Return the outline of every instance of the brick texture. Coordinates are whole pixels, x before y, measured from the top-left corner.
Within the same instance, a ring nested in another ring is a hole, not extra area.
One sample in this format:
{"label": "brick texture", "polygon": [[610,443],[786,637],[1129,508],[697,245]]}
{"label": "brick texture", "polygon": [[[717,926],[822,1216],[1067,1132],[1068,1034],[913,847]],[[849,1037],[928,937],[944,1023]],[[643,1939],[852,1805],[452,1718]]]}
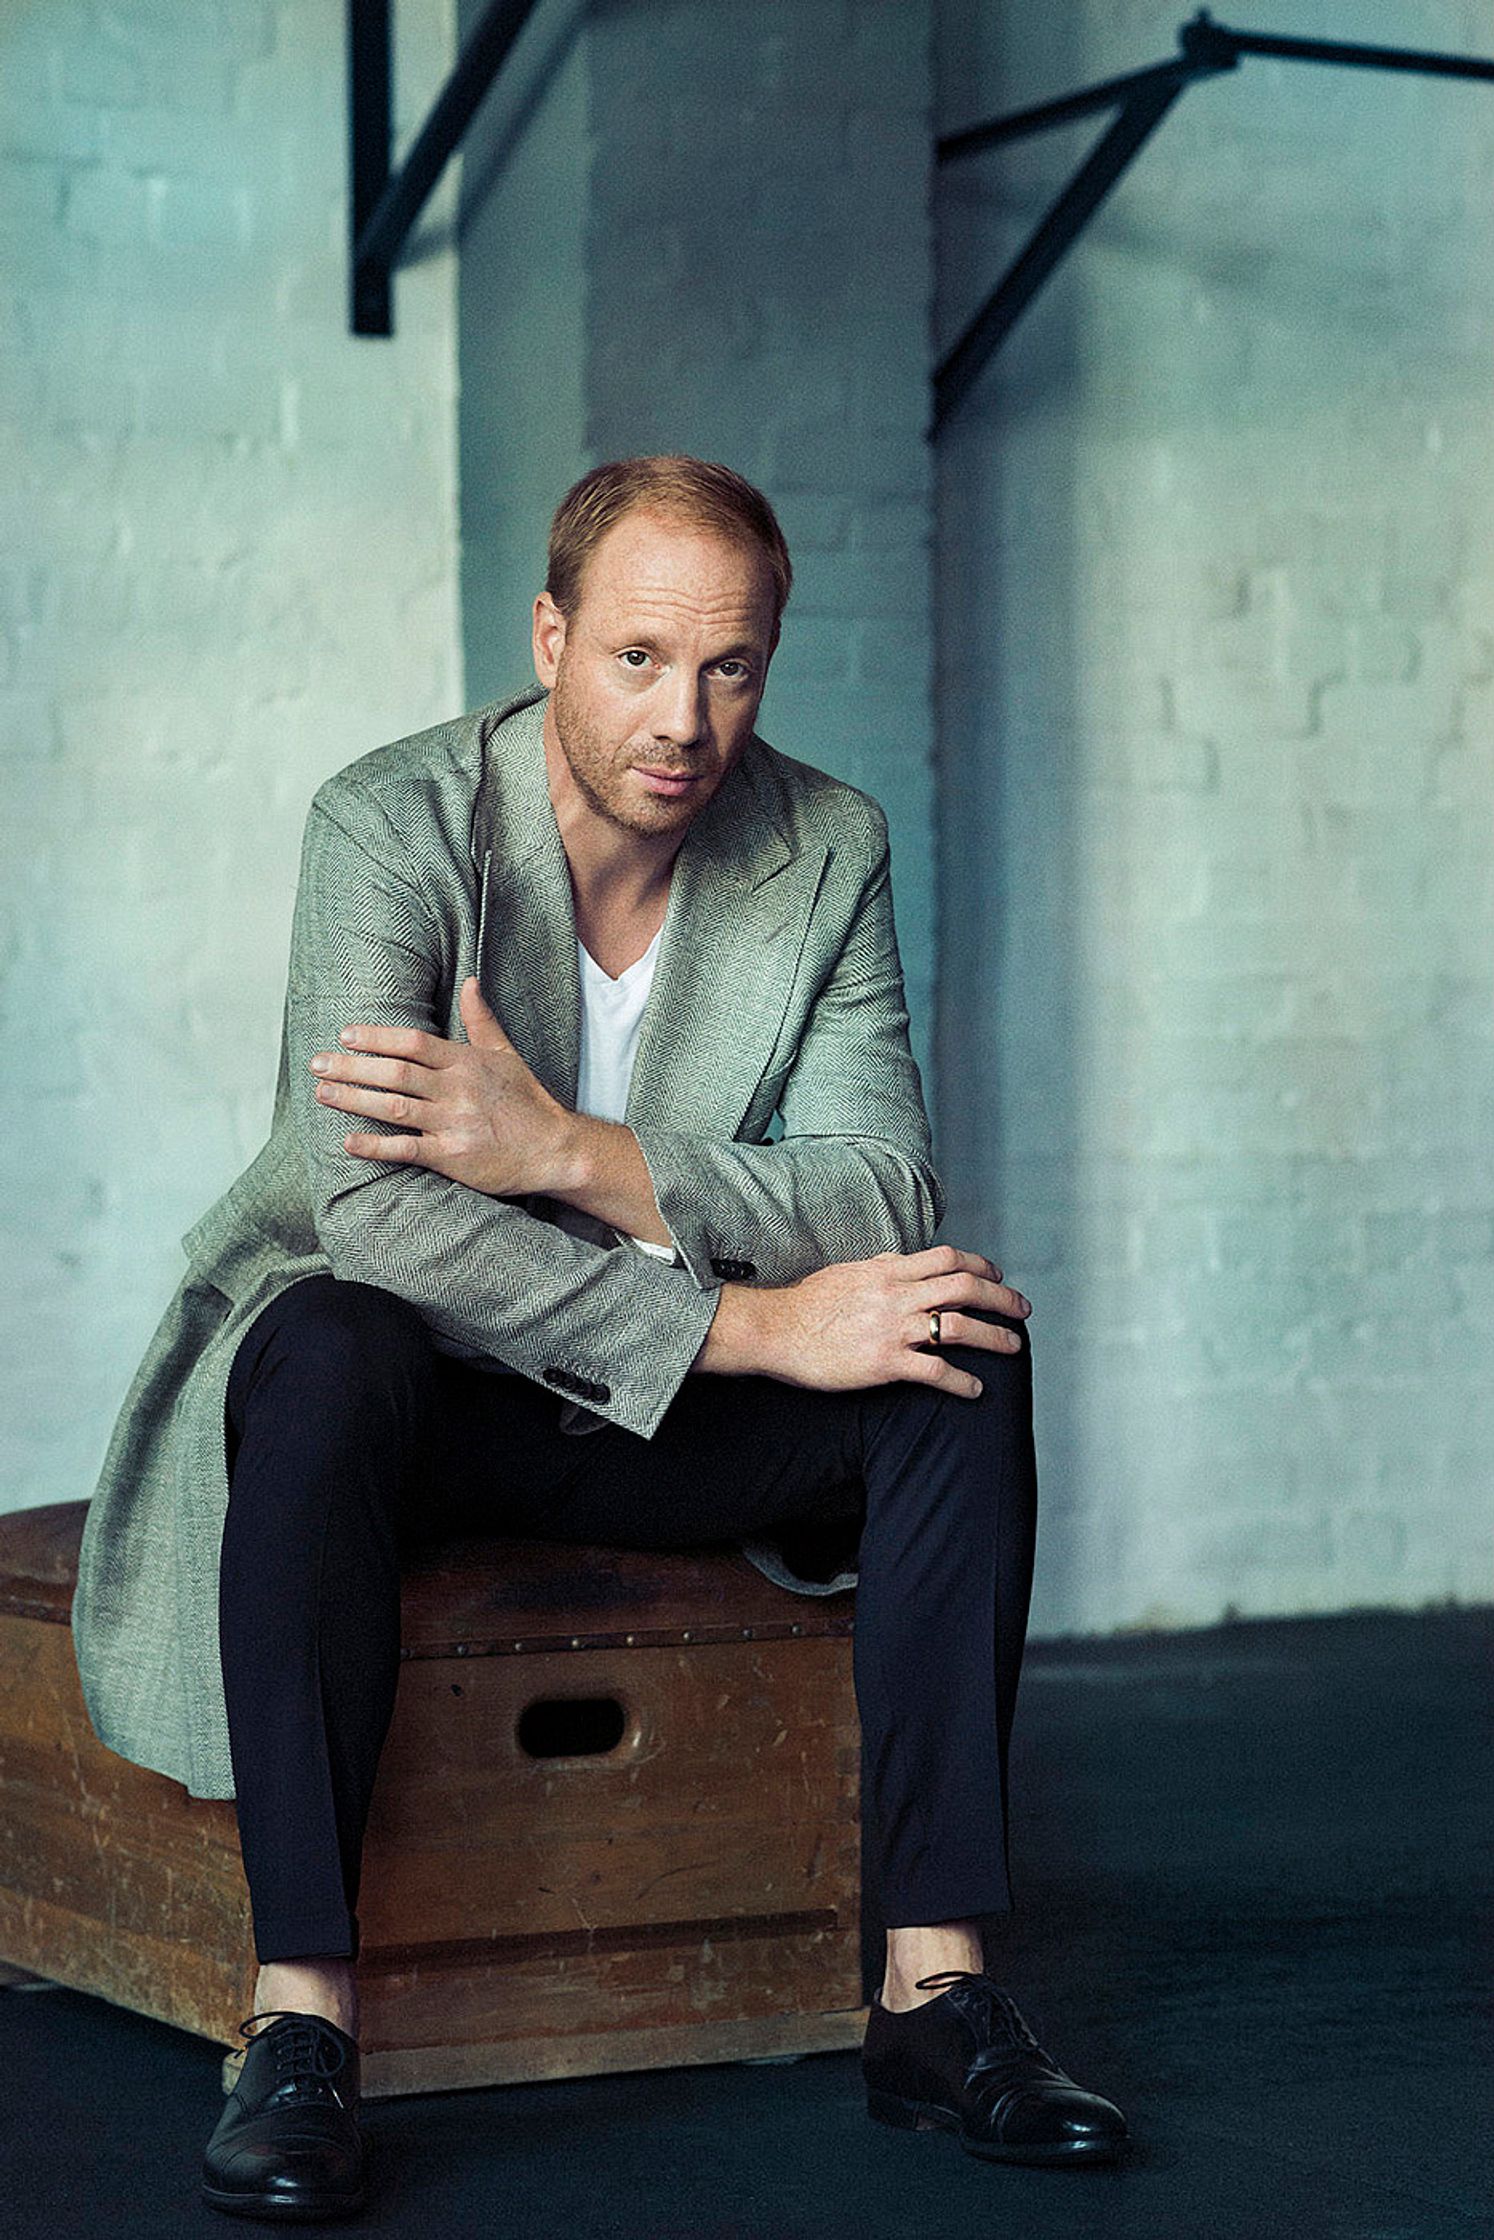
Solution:
{"label": "brick texture", "polygon": [[591,36],[590,320],[599,360],[587,398],[587,447],[597,458],[640,449],[683,449],[729,460],[782,504],[797,569],[783,668],[771,678],[762,727],[776,745],[866,787],[884,802],[892,828],[900,942],[921,1037],[932,1002],[933,814],[929,557],[932,523],[931,462],[925,437],[932,252],[927,187],[932,100],[929,9],[905,0],[781,0],[771,9],[722,8],[716,0],[658,0],[648,9],[599,9]]}
{"label": "brick texture", "polygon": [[[341,0],[233,0],[182,7],[165,0],[60,1],[8,11],[0,37],[0,593],[0,1246],[9,1274],[0,1308],[5,1414],[0,1507],[76,1497],[89,1489],[114,1408],[181,1265],[178,1237],[261,1143],[268,1124],[300,823],[320,778],[353,756],[461,705],[455,529],[453,258],[439,253],[400,276],[395,341],[354,341],[345,322],[345,67]],[[421,116],[451,57],[448,0],[401,0],[397,85],[405,124]]]}
{"label": "brick texture", "polygon": [[[920,1035],[928,1036],[937,955],[939,1132],[956,1239],[993,1247],[1036,1298],[1046,1512],[1036,1623],[1046,1631],[1483,1594],[1494,1430],[1494,497],[1487,432],[1494,312],[1486,239],[1494,102],[1484,89],[1257,63],[1185,97],[941,444],[931,633],[929,7],[889,0],[543,5],[467,159],[460,258],[446,189],[398,286],[396,340],[356,343],[345,331],[343,11],[336,0],[57,0],[6,23],[0,98],[0,927],[7,1430],[0,1503],[71,1497],[88,1484],[127,1373],[179,1267],[176,1238],[264,1135],[298,834],[315,783],[362,749],[509,686],[552,495],[592,459],[661,446],[725,457],[765,482],[795,545],[800,585],[763,720],[777,743],[869,786],[892,813],[901,926]],[[1179,12],[1151,0],[1033,12],[940,0],[938,109],[949,127],[1169,52]],[[944,176],[935,323],[949,340],[1061,180],[1089,125]],[[1355,36],[1490,52],[1487,17],[1468,0],[1365,0]],[[454,0],[401,0],[397,78],[403,131],[421,117],[453,51]],[[1329,0],[1260,0],[1251,20],[1309,34],[1345,31]]]}
{"label": "brick texture", "polygon": [[542,8],[485,123],[486,150],[467,159],[468,182],[484,181],[464,223],[462,349],[468,676],[495,693],[527,662],[527,614],[542,560],[542,514],[570,477],[603,458],[664,449],[722,459],[761,484],[780,510],[796,563],[796,588],[761,721],[774,745],[866,787],[885,803],[892,827],[899,927],[919,1043],[927,1056],[933,980],[933,818],[930,589],[932,476],[925,434],[932,257],[928,187],[931,88],[930,9],[906,0],[778,0],[770,9],[700,0],[652,0],[650,7]]}
{"label": "brick texture", "polygon": [[[1487,1547],[1494,1468],[1494,742],[1489,599],[1494,518],[1489,422],[1494,336],[1488,217],[1494,100],[1487,88],[1253,61],[1186,96],[1028,316],[940,446],[941,1137],[955,1196],[949,1232],[991,1244],[1035,1297],[1047,1511],[1035,1622],[1050,1631],[1490,1594]],[[1157,3],[1004,12],[947,0],[941,16],[941,123],[947,129],[1163,58],[1180,12]],[[1097,130],[1092,124],[946,172],[940,190],[940,332],[951,339]],[[1458,4],[1283,2],[1248,11],[1262,29],[1494,54],[1488,11]]]}

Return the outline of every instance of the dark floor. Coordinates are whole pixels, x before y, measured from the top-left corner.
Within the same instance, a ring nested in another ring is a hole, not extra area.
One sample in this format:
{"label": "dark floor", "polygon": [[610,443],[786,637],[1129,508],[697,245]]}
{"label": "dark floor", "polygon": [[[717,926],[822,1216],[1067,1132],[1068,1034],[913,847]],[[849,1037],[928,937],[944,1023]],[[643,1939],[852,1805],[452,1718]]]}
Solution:
{"label": "dark floor", "polygon": [[[1020,1910],[991,1959],[1061,2061],[1128,2108],[1138,2145],[1125,2168],[1081,2173],[982,2166],[941,2135],[888,2133],[864,2118],[854,2054],[377,2103],[368,2113],[377,2198],[355,2231],[500,2240],[825,2240],[999,2234],[1015,2240],[1297,2240],[1437,2240],[1494,2231],[1493,2096],[1485,1999],[1493,1794],[1487,1715],[1494,1611],[1246,1623],[1195,1634],[1036,1647],[1026,1671],[1014,1778]],[[229,2233],[194,2197],[199,2147],[217,2112],[217,2050],[69,1992],[0,1993],[0,2229],[12,2235]]]}

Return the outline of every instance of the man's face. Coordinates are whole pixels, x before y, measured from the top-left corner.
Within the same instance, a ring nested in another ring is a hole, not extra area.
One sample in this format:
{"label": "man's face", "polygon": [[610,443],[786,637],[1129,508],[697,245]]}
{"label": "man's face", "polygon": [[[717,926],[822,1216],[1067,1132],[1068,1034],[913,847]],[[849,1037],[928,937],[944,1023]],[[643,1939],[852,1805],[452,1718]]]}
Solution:
{"label": "man's face", "polygon": [[552,693],[548,716],[563,765],[555,775],[570,782],[590,812],[614,827],[651,839],[683,834],[735,765],[751,736],[774,642],[772,575],[757,547],[667,516],[639,511],[624,516],[603,536],[583,571],[579,597],[568,619],[541,593],[535,606],[534,647],[537,675]]}

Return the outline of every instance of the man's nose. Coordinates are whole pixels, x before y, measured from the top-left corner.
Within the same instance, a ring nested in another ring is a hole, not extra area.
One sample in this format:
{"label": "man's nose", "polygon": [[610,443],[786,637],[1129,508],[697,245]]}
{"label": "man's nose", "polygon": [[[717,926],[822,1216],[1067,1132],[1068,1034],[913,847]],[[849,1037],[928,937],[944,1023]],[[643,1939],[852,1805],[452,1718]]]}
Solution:
{"label": "man's nose", "polygon": [[703,743],[706,728],[703,686],[698,678],[682,669],[663,680],[655,706],[653,728],[656,736],[680,748]]}

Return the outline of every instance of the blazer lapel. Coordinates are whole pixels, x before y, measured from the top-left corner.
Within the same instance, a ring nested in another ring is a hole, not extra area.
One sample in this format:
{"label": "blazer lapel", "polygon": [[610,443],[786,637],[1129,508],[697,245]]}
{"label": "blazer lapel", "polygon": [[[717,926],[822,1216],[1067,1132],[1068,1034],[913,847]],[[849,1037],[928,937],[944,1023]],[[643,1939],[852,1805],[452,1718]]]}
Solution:
{"label": "blazer lapel", "polygon": [[[745,758],[688,833],[675,863],[661,944],[627,1106],[627,1120],[733,1136],[771,1057],[786,1011],[827,857],[825,849],[795,850],[759,803]],[[478,973],[484,996],[527,1064],[553,1096],[574,1109],[579,1067],[580,997],[572,884],[548,792],[543,749],[544,692],[536,690],[483,716],[484,769],[474,810],[471,841],[479,886]]]}
{"label": "blazer lapel", "polygon": [[526,1063],[553,1096],[573,1109],[578,1079],[580,995],[571,879],[548,791],[542,733],[545,694],[539,689],[485,718],[484,771],[473,819],[472,848],[479,878],[478,976],[485,998]]}
{"label": "blazer lapel", "polygon": [[823,848],[796,853],[758,805],[744,766],[739,766],[687,836],[675,864],[667,913],[627,1107],[627,1121],[733,1136],[752,1099],[781,1029],[827,856]]}

